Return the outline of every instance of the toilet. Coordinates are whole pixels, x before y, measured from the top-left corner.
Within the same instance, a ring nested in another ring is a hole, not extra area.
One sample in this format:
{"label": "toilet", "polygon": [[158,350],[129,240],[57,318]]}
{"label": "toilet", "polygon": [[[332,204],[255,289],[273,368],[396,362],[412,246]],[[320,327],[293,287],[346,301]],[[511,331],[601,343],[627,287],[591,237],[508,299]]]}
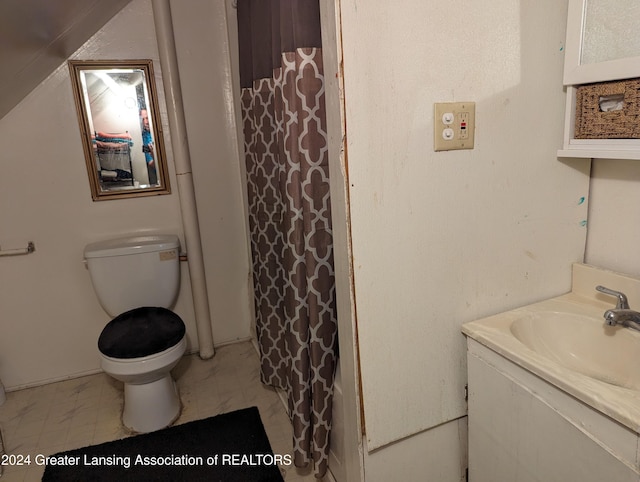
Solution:
{"label": "toilet", "polygon": [[155,235],[151,236],[132,236],[93,243],[86,246],[84,254],[94,290],[102,307],[113,318],[101,332],[98,343],[101,359],[101,366],[105,373],[124,383],[124,407],[122,417],[123,424],[132,431],[143,433],[158,430],[168,426],[178,418],[181,406],[176,385],[170,373],[186,351],[185,325],[178,315],[170,311],[178,295],[180,281],[179,258],[179,238],[174,235]]}

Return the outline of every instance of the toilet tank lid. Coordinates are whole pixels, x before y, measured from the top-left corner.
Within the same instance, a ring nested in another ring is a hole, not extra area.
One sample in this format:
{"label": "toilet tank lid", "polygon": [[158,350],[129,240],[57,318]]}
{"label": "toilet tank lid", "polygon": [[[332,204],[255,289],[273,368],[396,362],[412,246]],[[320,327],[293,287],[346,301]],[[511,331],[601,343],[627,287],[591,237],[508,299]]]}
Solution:
{"label": "toilet tank lid", "polygon": [[85,247],[84,254],[84,258],[96,258],[127,255],[161,251],[179,248],[180,244],[179,239],[176,235],[150,235],[148,236],[133,236],[113,239],[96,242],[90,244]]}

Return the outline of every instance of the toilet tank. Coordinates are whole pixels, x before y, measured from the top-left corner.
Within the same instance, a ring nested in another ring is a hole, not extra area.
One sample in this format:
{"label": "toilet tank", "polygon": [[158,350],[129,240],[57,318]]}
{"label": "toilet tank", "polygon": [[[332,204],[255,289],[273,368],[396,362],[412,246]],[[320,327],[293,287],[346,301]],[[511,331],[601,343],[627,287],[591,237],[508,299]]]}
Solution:
{"label": "toilet tank", "polygon": [[86,246],[84,254],[94,290],[104,310],[113,317],[131,309],[141,307],[155,307],[172,308],[178,295],[180,282],[179,261],[179,238],[174,235],[154,235],[152,236],[133,236],[97,242]]}

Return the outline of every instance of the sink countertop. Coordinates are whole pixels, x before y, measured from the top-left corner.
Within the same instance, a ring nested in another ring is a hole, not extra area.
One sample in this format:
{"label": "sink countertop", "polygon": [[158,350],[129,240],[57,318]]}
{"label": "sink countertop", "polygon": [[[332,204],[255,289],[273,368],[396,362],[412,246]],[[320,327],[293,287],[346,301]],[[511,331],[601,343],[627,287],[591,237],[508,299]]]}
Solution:
{"label": "sink countertop", "polygon": [[[531,372],[639,434],[640,432],[640,391],[609,384],[587,376],[560,365],[529,349],[512,334],[510,327],[515,320],[539,312],[565,312],[592,318],[603,318],[604,310],[615,307],[615,298],[596,292],[594,287],[599,284],[624,293],[628,296],[631,309],[640,309],[640,280],[616,273],[582,264],[574,264],[573,269],[572,291],[564,295],[464,324],[462,330],[465,335]],[[629,363],[640,365],[640,360],[629,360]]]}

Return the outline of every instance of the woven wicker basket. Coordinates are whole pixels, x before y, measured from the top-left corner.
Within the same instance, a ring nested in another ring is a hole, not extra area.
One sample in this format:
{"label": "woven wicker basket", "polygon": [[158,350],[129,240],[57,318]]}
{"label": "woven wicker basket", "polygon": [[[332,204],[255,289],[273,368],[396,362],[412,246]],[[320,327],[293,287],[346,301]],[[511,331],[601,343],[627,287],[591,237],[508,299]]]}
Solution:
{"label": "woven wicker basket", "polygon": [[[576,89],[576,120],[574,137],[578,139],[607,139],[640,138],[640,79],[625,80],[582,85]],[[600,97],[620,94],[624,95],[624,104],[622,110],[603,112],[600,107]]]}

